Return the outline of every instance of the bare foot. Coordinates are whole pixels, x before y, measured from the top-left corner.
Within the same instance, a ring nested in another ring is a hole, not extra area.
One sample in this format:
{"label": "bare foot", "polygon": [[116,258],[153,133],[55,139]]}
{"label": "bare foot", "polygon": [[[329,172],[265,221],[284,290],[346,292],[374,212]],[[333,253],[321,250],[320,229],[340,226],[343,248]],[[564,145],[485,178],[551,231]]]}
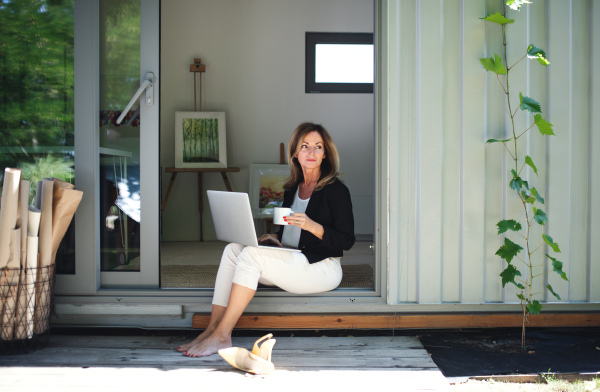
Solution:
{"label": "bare foot", "polygon": [[190,349],[198,344],[207,338],[212,334],[213,330],[214,329],[207,329],[192,341],[186,344],[179,347],[177,347],[177,351],[182,352],[184,352]]}
{"label": "bare foot", "polygon": [[196,345],[184,352],[184,355],[191,357],[199,357],[212,355],[217,353],[220,349],[232,347],[232,342],[230,336],[226,337],[212,335],[205,339]]}

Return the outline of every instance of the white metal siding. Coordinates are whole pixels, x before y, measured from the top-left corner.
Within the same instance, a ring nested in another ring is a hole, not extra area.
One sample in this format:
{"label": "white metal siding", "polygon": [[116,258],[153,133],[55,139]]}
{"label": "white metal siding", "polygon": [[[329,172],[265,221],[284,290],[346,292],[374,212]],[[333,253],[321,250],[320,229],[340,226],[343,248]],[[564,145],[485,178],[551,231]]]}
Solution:
{"label": "white metal siding", "polygon": [[[504,239],[496,234],[496,222],[505,218],[524,222],[522,205],[507,186],[513,161],[500,144],[484,145],[485,139],[509,136],[510,117],[506,114],[504,95],[494,73],[485,72],[478,59],[503,53],[500,26],[478,19],[501,9],[502,0],[384,0],[382,14],[385,19],[383,58],[388,84],[384,87],[386,119],[381,124],[387,125],[389,166],[389,302],[431,304],[516,302],[516,287],[509,285],[503,289],[499,275],[506,265],[495,253]],[[508,60],[511,65],[522,57],[530,43],[545,49],[551,64],[546,69],[536,61],[524,60],[510,71],[513,112],[518,104],[518,91],[540,102],[545,119],[554,125],[556,137],[543,137],[534,126],[519,142],[520,152],[531,156],[538,168],[539,178],[528,168],[523,176],[545,196],[549,223],[546,227],[533,226],[531,246],[542,244],[541,233],[550,234],[560,245],[562,253],[558,255],[571,281],[565,283],[555,272],[538,277],[534,292],[541,291],[549,282],[565,302],[600,302],[600,265],[594,256],[600,254],[598,197],[600,193],[600,159],[593,149],[600,141],[599,112],[600,74],[600,27],[590,21],[600,19],[600,2],[587,0],[538,0],[517,12],[509,11],[515,23],[508,26]],[[533,116],[519,110],[515,123],[518,134],[533,122]],[[545,245],[533,255],[534,263],[541,264],[547,251]]]}

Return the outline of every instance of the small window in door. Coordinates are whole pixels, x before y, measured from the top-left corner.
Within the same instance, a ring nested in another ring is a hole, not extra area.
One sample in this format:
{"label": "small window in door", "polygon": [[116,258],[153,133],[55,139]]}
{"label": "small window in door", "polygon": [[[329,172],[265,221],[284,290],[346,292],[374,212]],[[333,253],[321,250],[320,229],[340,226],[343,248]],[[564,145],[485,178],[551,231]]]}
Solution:
{"label": "small window in door", "polygon": [[374,49],[372,33],[329,33],[307,32],[306,36],[305,75],[305,83],[306,93],[373,93],[374,71]]}

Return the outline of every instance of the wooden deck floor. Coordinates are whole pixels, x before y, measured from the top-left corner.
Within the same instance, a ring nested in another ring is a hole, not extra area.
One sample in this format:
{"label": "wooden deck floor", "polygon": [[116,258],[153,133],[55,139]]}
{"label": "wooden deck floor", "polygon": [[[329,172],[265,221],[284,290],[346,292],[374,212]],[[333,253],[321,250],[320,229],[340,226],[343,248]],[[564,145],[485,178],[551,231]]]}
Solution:
{"label": "wooden deck floor", "polygon": [[[112,390],[141,391],[164,391],[178,389],[211,391],[216,390],[259,391],[293,391],[314,392],[324,390],[362,391],[385,390],[418,391],[450,391],[450,386],[416,337],[279,337],[273,351],[273,361],[277,370],[270,376],[253,376],[231,368],[219,355],[202,358],[187,358],[176,351],[176,347],[184,343],[180,337],[117,336],[52,336],[47,348],[26,355],[0,356],[0,391],[101,391]],[[235,346],[251,348],[255,338],[237,336],[233,342]]]}

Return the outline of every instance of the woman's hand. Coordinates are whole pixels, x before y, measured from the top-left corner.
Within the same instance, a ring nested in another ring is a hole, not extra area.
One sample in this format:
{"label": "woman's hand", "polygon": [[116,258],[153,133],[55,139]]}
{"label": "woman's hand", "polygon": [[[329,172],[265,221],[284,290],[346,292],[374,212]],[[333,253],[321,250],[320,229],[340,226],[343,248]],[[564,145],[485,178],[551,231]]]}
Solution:
{"label": "woman's hand", "polygon": [[263,242],[272,243],[280,247],[282,247],[282,245],[279,241],[277,235],[273,234],[265,234],[258,238],[258,242]]}
{"label": "woman's hand", "polygon": [[289,225],[293,225],[299,227],[304,230],[309,231],[321,240],[324,234],[324,230],[323,226],[317,223],[311,219],[304,213],[294,213],[290,215],[283,218]]}

